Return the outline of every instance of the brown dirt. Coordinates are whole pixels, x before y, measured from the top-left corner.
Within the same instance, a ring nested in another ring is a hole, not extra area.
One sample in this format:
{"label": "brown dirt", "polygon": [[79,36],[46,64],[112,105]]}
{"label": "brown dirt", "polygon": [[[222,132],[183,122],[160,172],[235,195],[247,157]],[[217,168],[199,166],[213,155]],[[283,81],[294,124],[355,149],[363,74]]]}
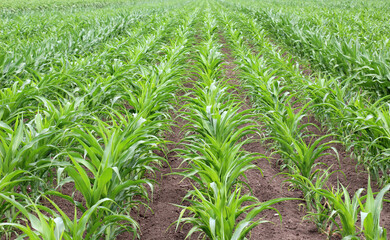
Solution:
{"label": "brown dirt", "polygon": [[[63,198],[59,197],[52,195],[54,196],[47,196],[58,206],[72,221],[74,218],[75,205]],[[68,196],[72,196],[73,200],[82,203],[85,208],[85,200],[82,195],[77,189],[76,191],[75,184],[72,182],[63,185],[58,191],[63,194]],[[48,207],[58,213],[58,212],[55,208],[48,200],[42,198],[41,203],[42,205]],[[77,216],[79,219],[82,215],[82,211],[78,209],[77,210]]]}

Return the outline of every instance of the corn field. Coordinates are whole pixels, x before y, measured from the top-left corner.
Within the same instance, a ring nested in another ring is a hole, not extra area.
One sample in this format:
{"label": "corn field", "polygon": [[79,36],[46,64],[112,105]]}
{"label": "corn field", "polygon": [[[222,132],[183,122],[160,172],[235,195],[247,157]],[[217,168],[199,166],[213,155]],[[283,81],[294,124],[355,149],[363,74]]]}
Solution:
{"label": "corn field", "polygon": [[323,1],[283,0],[164,0],[2,0],[0,7],[0,239],[66,240],[89,239],[199,239],[222,240],[267,239],[351,239],[386,240],[390,235],[390,162],[390,2],[374,0]]}

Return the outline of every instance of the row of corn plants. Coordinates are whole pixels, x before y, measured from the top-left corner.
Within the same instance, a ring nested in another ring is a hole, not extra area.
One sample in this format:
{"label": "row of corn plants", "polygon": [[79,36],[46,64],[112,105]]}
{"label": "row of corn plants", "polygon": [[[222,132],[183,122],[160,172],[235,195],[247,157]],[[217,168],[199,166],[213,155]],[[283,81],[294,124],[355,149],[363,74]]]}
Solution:
{"label": "row of corn plants", "polygon": [[256,226],[267,221],[257,217],[261,212],[267,209],[273,209],[279,214],[271,205],[289,199],[287,198],[272,199],[263,203],[250,194],[250,187],[245,181],[245,171],[258,168],[252,163],[261,156],[243,151],[241,147],[250,141],[248,135],[256,132],[256,127],[249,110],[240,110],[241,104],[234,95],[228,92],[230,88],[221,76],[222,56],[216,37],[217,23],[207,1],[207,7],[205,12],[203,37],[195,58],[197,63],[194,70],[197,74],[197,81],[193,82],[194,88],[188,90],[187,103],[184,107],[183,115],[188,123],[186,127],[188,132],[192,133],[184,139],[185,149],[181,150],[184,169],[180,174],[193,181],[193,190],[189,191],[183,200],[190,205],[181,206],[183,209],[177,222],[177,228],[180,223],[189,224],[193,227],[188,233],[187,238],[198,232],[200,238],[209,239],[246,239],[252,229]]}
{"label": "row of corn plants", "polygon": [[[188,16],[188,8],[170,17],[169,22],[181,23],[178,28],[167,27],[168,31],[157,31],[159,37],[151,34],[149,38],[141,39],[135,47],[134,60],[119,66],[113,74],[107,77],[96,76],[94,82],[75,76],[57,74],[57,81],[54,85],[45,79],[38,80],[35,94],[29,94],[35,89],[25,85],[22,89],[22,96],[29,96],[23,103],[15,107],[17,114],[3,115],[0,136],[2,144],[0,148],[1,158],[0,170],[3,205],[1,212],[1,230],[7,238],[17,228],[24,233],[20,237],[24,236],[33,239],[97,239],[101,237],[112,239],[123,231],[133,232],[135,238],[140,227],[128,214],[140,204],[146,204],[149,198],[146,186],[152,187],[153,180],[149,178],[163,159],[153,152],[163,149],[164,142],[161,137],[161,132],[169,123],[168,111],[182,69],[181,65],[185,57],[185,48],[193,16]],[[58,197],[68,201],[74,207],[74,214],[65,211],[55,202]],[[161,37],[166,34],[170,35],[170,42],[163,44],[160,52],[150,53]],[[62,192],[62,188],[67,185],[74,185],[77,190],[70,194]],[[17,93],[16,88],[2,89],[4,93]],[[87,93],[71,93],[72,87],[81,89]],[[145,56],[154,60],[144,61]],[[44,199],[50,203],[41,204]],[[45,98],[52,95],[54,99]]]}
{"label": "row of corn plants", "polygon": [[[317,160],[322,156],[330,153],[326,149],[332,148],[331,144],[336,141],[326,141],[332,134],[315,137],[307,129],[308,125],[315,126],[303,120],[308,116],[308,110],[311,102],[303,106],[295,107],[295,102],[300,100],[300,96],[293,93],[295,90],[293,85],[296,80],[302,77],[299,67],[292,64],[268,43],[263,33],[253,24],[248,24],[248,20],[243,24],[239,24],[235,21],[232,13],[221,13],[221,22],[228,27],[227,34],[241,65],[240,69],[247,89],[261,115],[260,119],[264,122],[268,131],[268,138],[273,141],[275,152],[280,154],[289,172],[285,174],[294,186],[302,190],[307,204],[308,217],[316,223],[320,230],[332,236],[332,227],[336,226],[336,231],[341,233],[343,237],[351,239],[358,239],[359,234],[363,234],[366,239],[386,239],[386,230],[380,226],[380,214],[385,193],[390,189],[390,185],[385,186],[376,196],[372,191],[369,182],[366,196],[361,196],[363,189],[357,190],[352,199],[346,188],[340,184],[337,188],[328,189],[327,181],[334,172],[329,172],[330,168],[317,168],[316,165],[323,164]],[[239,29],[244,25],[251,30],[248,31],[255,40],[261,39],[258,43],[261,47],[255,49],[259,52],[255,55]],[[357,222],[359,212],[361,216],[361,226],[357,228]],[[338,152],[334,149],[335,155]]]}

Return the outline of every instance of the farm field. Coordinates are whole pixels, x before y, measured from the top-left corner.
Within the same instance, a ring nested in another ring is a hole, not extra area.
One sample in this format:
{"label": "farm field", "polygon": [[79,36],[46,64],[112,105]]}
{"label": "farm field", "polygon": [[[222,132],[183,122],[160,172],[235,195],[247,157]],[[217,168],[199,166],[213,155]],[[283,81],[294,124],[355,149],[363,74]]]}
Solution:
{"label": "farm field", "polygon": [[188,0],[144,1],[110,0],[2,0],[0,7],[0,239],[65,239],[204,239],[223,240],[256,239],[356,239],[381,240],[390,238],[390,141],[390,2],[374,0],[323,1],[283,0]]}

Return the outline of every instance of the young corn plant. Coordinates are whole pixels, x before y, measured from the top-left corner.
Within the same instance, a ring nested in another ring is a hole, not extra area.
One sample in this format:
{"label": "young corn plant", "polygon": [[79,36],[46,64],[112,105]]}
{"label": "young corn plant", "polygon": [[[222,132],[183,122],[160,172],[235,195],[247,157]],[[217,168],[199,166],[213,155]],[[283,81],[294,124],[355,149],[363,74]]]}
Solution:
{"label": "young corn plant", "polygon": [[332,206],[328,203],[325,197],[314,190],[315,189],[322,189],[326,188],[329,179],[336,171],[331,172],[331,166],[327,169],[318,169],[312,173],[311,179],[305,177],[298,173],[295,174],[283,173],[289,178],[284,181],[290,183],[295,187],[299,188],[303,192],[306,205],[306,210],[308,211],[308,215],[304,218],[314,222],[319,230],[329,236],[333,235],[332,234],[333,222],[331,221],[329,216],[333,210]]}
{"label": "young corn plant", "polygon": [[[201,232],[199,237],[203,239],[233,239],[237,240],[246,239],[246,237],[253,228],[260,224],[268,222],[262,219],[258,219],[257,215],[263,211],[269,209],[276,211],[279,216],[279,212],[271,206],[279,202],[293,199],[287,198],[282,198],[274,199],[264,202],[259,202],[258,199],[250,195],[241,193],[243,187],[237,186],[227,195],[224,189],[219,189],[216,184],[212,182],[209,186],[210,190],[203,192],[195,187],[192,191],[187,194],[186,199],[191,205],[186,207],[184,206],[179,206],[183,209],[177,221],[177,227],[183,222],[194,225],[187,235],[186,239],[191,237],[196,232]],[[187,211],[192,214],[189,216],[184,216]],[[243,219],[237,222],[242,214]]]}
{"label": "young corn plant", "polygon": [[[98,120],[98,126],[86,125],[82,128],[73,130],[73,137],[79,142],[83,149],[70,149],[69,155],[75,167],[79,163],[83,165],[95,176],[99,175],[106,176],[110,183],[115,183],[113,187],[119,184],[127,178],[136,181],[142,179],[145,172],[154,169],[149,167],[150,163],[158,163],[159,158],[156,156],[147,156],[151,152],[160,141],[155,136],[151,135],[155,131],[158,126],[146,124],[145,119],[139,116],[133,117],[127,116],[127,126],[121,125],[114,125],[110,127],[108,123]],[[66,164],[66,169],[72,172],[78,171],[87,172],[78,166],[76,170],[72,165]],[[118,191],[106,189],[106,194],[113,194]],[[93,201],[97,201],[91,199],[86,202],[93,206]],[[100,190],[96,192],[91,189],[92,193],[99,194]],[[105,184],[99,184],[102,188]],[[83,179],[88,181],[89,177]],[[94,186],[98,187],[97,182]],[[76,178],[80,179],[80,175]],[[119,175],[115,177],[111,175]]]}
{"label": "young corn plant", "polygon": [[[5,175],[0,179],[0,192],[5,196],[11,197],[13,201],[19,201],[19,195],[14,196],[19,186],[21,190],[26,189],[28,184],[33,181],[40,181],[41,179],[32,175],[28,172],[21,170],[17,170]],[[0,222],[3,223],[7,222],[8,223],[13,223],[17,221],[18,216],[17,212],[17,208],[7,201],[3,201],[1,206],[0,215]],[[10,232],[9,227],[5,226],[0,227],[0,234],[7,237],[8,233]]]}
{"label": "young corn plant", "polygon": [[0,137],[1,141],[0,148],[0,177],[18,170],[33,170],[35,166],[50,158],[51,154],[56,152],[58,142],[60,142],[62,137],[56,129],[52,126],[46,127],[42,121],[42,116],[38,113],[34,119],[27,123],[24,123],[23,119],[17,119],[15,123],[12,127],[4,122],[0,122]]}
{"label": "young corn plant", "polygon": [[359,208],[359,204],[360,196],[364,189],[362,188],[356,191],[352,199],[350,197],[349,193],[346,188],[342,185],[342,190],[338,189],[327,190],[323,189],[313,189],[318,193],[326,198],[328,202],[332,205],[333,211],[330,215],[330,219],[334,222],[336,226],[339,226],[337,222],[333,220],[337,216],[339,217],[341,224],[340,231],[343,238],[354,239],[358,239],[357,235],[359,232],[356,227],[356,223],[358,219]]}
{"label": "young corn plant", "polygon": [[67,97],[71,99],[59,98],[55,101],[49,99],[42,96],[35,97],[38,103],[37,114],[42,115],[42,125],[43,123],[47,129],[50,126],[54,126],[55,128],[64,130],[65,132],[70,130],[74,125],[75,123],[87,121],[87,113],[91,113],[95,111],[91,110],[85,102],[84,97],[75,97],[71,95]]}
{"label": "young corn plant", "polygon": [[390,147],[390,122],[389,113],[390,109],[388,105],[379,101],[367,108],[358,105],[359,108],[354,110],[354,116],[346,120],[352,124],[351,130],[354,134],[351,138],[351,144],[354,148],[354,154],[358,160],[368,168],[372,176],[378,181],[383,184],[389,181],[389,172],[390,166],[389,155],[388,155]]}
{"label": "young corn plant", "polygon": [[[204,132],[195,137],[191,137],[187,140],[192,143],[187,145],[188,149],[185,153],[185,158],[184,162],[188,162],[191,167],[182,173],[185,177],[188,177],[197,182],[202,186],[207,186],[207,183],[214,182],[219,187],[224,187],[227,189],[231,189],[237,182],[240,176],[244,175],[246,170],[257,168],[252,162],[256,159],[256,155],[244,153],[240,150],[247,141],[237,142],[244,137],[247,133],[243,132],[229,136],[227,139],[221,139],[223,135],[222,133],[217,139],[208,132]],[[226,130],[221,128],[218,130]]]}
{"label": "young corn plant", "polygon": [[[326,198],[333,210],[329,217],[337,227],[338,223],[335,221],[335,217],[339,217],[341,225],[339,227],[342,237],[349,239],[359,239],[359,234],[363,232],[365,239],[386,239],[386,229],[380,226],[380,216],[385,193],[390,190],[390,185],[387,185],[378,193],[376,199],[371,189],[370,179],[368,182],[367,194],[364,196],[360,196],[364,190],[363,188],[357,190],[351,200],[349,193],[343,185],[341,192],[339,188],[337,189],[328,190],[316,188],[312,188],[315,192]],[[361,227],[360,232],[356,225],[359,213],[360,213],[360,217]]]}
{"label": "young corn plant", "polygon": [[313,178],[313,170],[317,165],[322,163],[315,162],[320,157],[333,154],[326,152],[329,149],[333,150],[337,157],[337,151],[330,145],[338,141],[330,141],[322,143],[325,139],[330,137],[333,135],[324,135],[313,141],[308,144],[302,139],[294,139],[290,138],[291,142],[289,142],[284,139],[280,137],[269,137],[281,145],[281,149],[276,151],[291,162],[293,164],[288,166],[292,172],[298,172],[303,176],[309,179]]}
{"label": "young corn plant", "polygon": [[[16,228],[24,233],[18,237],[21,239],[27,237],[34,240],[46,239],[51,240],[59,240],[63,239],[63,233],[65,229],[61,218],[54,218],[48,217],[41,212],[41,210],[47,211],[51,215],[53,215],[53,211],[43,206],[39,206],[33,203],[23,206],[18,202],[11,198],[1,193],[0,194],[0,198],[16,207],[19,211],[26,219],[29,224],[24,225],[17,223],[0,223],[1,228],[5,226]],[[29,212],[27,209],[31,207],[32,208]],[[31,213],[37,214],[35,215]]]}
{"label": "young corn plant", "polygon": [[199,48],[198,54],[198,59],[199,67],[197,73],[202,80],[206,85],[211,85],[212,82],[216,81],[220,74],[220,71],[217,71],[220,69],[222,62],[222,55],[219,51],[219,46],[215,42],[214,38],[210,38],[207,42],[204,42],[201,48]]}
{"label": "young corn plant", "polygon": [[20,112],[20,108],[21,109],[25,108],[30,102],[32,96],[35,96],[34,92],[31,88],[27,80],[24,84],[21,80],[19,81],[15,81],[11,86],[2,88],[0,91],[0,121],[7,123],[15,118],[15,113]]}
{"label": "young corn plant", "polygon": [[365,239],[370,240],[383,240],[387,239],[387,232],[385,228],[380,225],[381,213],[385,194],[390,190],[390,184],[388,184],[377,194],[375,198],[371,188],[370,180],[369,179],[368,184],[366,199],[364,205],[360,200],[360,206],[361,210],[360,214],[361,218],[361,229],[364,235]]}

